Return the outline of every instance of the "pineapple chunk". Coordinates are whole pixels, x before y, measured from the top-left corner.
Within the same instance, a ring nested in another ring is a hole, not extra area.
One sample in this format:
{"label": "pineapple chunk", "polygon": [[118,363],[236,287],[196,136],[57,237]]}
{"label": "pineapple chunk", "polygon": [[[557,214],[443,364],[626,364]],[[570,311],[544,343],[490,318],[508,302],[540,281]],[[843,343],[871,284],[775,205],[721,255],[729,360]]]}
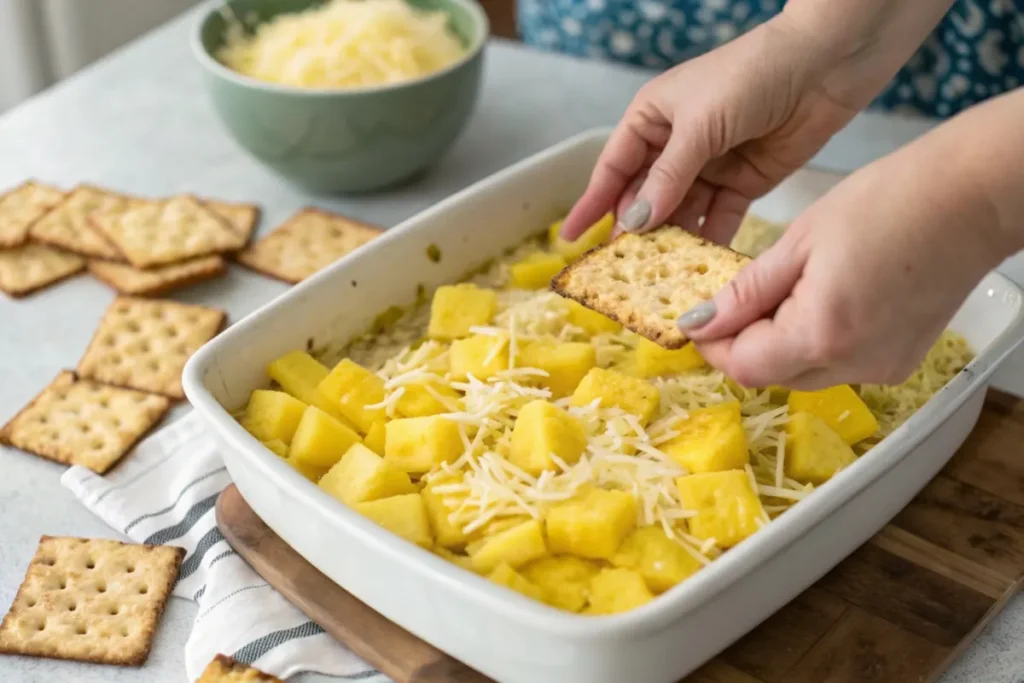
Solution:
{"label": "pineapple chunk", "polygon": [[431,548],[433,541],[424,504],[419,493],[409,493],[357,504],[353,506],[355,510],[395,534],[411,542],[426,548]]}
{"label": "pineapple chunk", "polygon": [[428,327],[428,336],[433,339],[449,341],[469,336],[471,327],[488,325],[497,308],[497,294],[492,290],[480,288],[472,284],[466,283],[439,287],[433,296],[430,319]]}
{"label": "pineapple chunk", "polygon": [[649,422],[659,407],[660,396],[657,388],[645,381],[615,371],[595,367],[590,370],[579,384],[572,395],[571,402],[573,406],[586,406],[600,397],[602,407],[617,407],[638,417],[643,425]]}
{"label": "pineapple chunk", "polygon": [[784,466],[786,475],[803,483],[821,484],[827,481],[840,470],[852,464],[856,459],[856,455],[842,437],[823,420],[815,415],[804,412],[797,412],[791,416],[790,420],[786,425],[788,440]]}
{"label": "pineapple chunk", "polygon": [[672,430],[680,433],[659,447],[691,473],[719,471],[743,468],[749,461],[749,452],[738,401],[728,401],[709,407],[690,411],[687,418],[676,423]]}
{"label": "pineapple chunk", "polygon": [[241,423],[252,435],[261,441],[279,440],[285,443],[290,443],[306,408],[306,404],[284,392],[268,390],[257,390],[252,393]]}
{"label": "pineapple chunk", "polygon": [[548,234],[550,248],[561,255],[569,262],[575,261],[586,252],[604,243],[611,236],[615,223],[615,218],[612,213],[608,213],[591,226],[572,243],[559,237],[562,221],[558,221],[550,225]]}
{"label": "pineapple chunk", "polygon": [[[272,361],[267,368],[268,375],[286,392],[309,405],[315,405],[337,419],[344,420],[336,405],[326,396],[319,391],[318,386],[328,374],[328,369],[309,354],[301,351],[292,351]],[[345,421],[347,426],[353,426]]]}
{"label": "pineapple chunk", "polygon": [[319,481],[319,487],[333,497],[350,506],[355,504],[417,492],[407,473],[396,469],[389,463],[361,443],[354,443],[344,455]]}
{"label": "pineapple chunk", "polygon": [[587,334],[592,336],[604,333],[618,333],[622,328],[621,324],[572,300],[565,300],[568,307],[568,322],[572,325],[583,329]]}
{"label": "pineapple chunk", "polygon": [[266,447],[280,457],[284,458],[288,458],[288,444],[278,439],[274,439],[262,442]]}
{"label": "pineapple chunk", "polygon": [[452,523],[449,518],[467,494],[463,493],[438,493],[437,488],[454,484],[461,483],[461,479],[454,475],[441,474],[431,477],[421,493],[436,541],[437,545],[446,548],[463,548],[471,538],[460,527]]}
{"label": "pineapple chunk", "polygon": [[386,432],[386,420],[377,420],[371,426],[364,439],[364,444],[378,455],[385,456]]}
{"label": "pineapple chunk", "polygon": [[561,254],[546,252],[537,252],[529,255],[518,262],[511,265],[509,269],[509,274],[512,286],[522,289],[546,289],[552,280],[567,264],[566,260]]}
{"label": "pineapple chunk", "polygon": [[596,366],[596,350],[588,343],[577,342],[569,343],[534,342],[525,344],[519,350],[516,360],[517,367],[536,368],[548,373],[547,377],[538,378],[537,382],[551,391],[554,399],[571,395],[587,372]]}
{"label": "pineapple chunk", "polygon": [[509,341],[507,336],[474,335],[465,339],[460,339],[453,342],[450,348],[451,375],[457,380],[464,381],[471,375],[478,380],[484,381],[496,374],[507,370],[509,366]]}
{"label": "pineapple chunk", "polygon": [[542,521],[531,520],[484,539],[479,547],[471,554],[474,569],[481,574],[488,574],[502,563],[514,569],[546,555],[547,549],[544,538]]}
{"label": "pineapple chunk", "polygon": [[432,416],[427,417],[392,420],[386,424],[385,458],[402,471],[419,474],[428,472],[436,465],[455,460],[463,453],[464,447],[457,424],[443,417]]}
{"label": "pineapple chunk", "polygon": [[521,571],[522,575],[543,590],[546,604],[572,612],[579,612],[586,605],[590,581],[598,572],[600,568],[596,563],[571,556],[558,556],[541,558],[523,567]]}
{"label": "pineapple chunk", "polygon": [[640,375],[647,378],[684,372],[703,367],[707,364],[692,342],[685,345],[681,350],[668,350],[642,337],[638,341],[635,351],[636,368]]}
{"label": "pineapple chunk", "polygon": [[589,591],[589,604],[583,613],[590,615],[607,615],[629,611],[653,600],[654,596],[647,587],[641,575],[634,571],[622,568],[604,568],[590,580]]}
{"label": "pineapple chunk", "polygon": [[591,489],[585,493],[551,507],[547,512],[546,521],[549,548],[553,554],[570,554],[585,558],[598,559],[609,559],[613,557],[623,539],[634,529],[636,520],[636,504],[633,496],[626,492],[600,489]]}
{"label": "pineapple chunk", "polygon": [[286,461],[289,465],[307,479],[315,484],[327,473],[328,469],[296,460],[289,456]]}
{"label": "pineapple chunk", "polygon": [[437,547],[433,550],[435,554],[451,563],[469,571],[474,571],[472,563],[472,559],[468,556],[452,552],[444,547]]}
{"label": "pineapple chunk", "polygon": [[295,460],[323,468],[330,468],[355,444],[360,443],[359,434],[315,406],[310,405],[306,408],[298,427],[295,432],[290,445],[289,456]]}
{"label": "pineapple chunk", "polygon": [[537,586],[510,567],[506,564],[501,564],[490,573],[487,578],[496,583],[538,601],[543,601],[545,596],[541,588]]}
{"label": "pineapple chunk", "polygon": [[383,408],[367,408],[366,406],[377,404],[384,400],[385,392],[383,379],[347,358],[340,361],[319,385],[319,391],[332,400],[345,418],[354,424],[360,434],[366,434],[375,422],[385,417]]}
{"label": "pineapple chunk", "polygon": [[535,476],[546,470],[559,470],[551,454],[570,464],[576,463],[586,448],[587,438],[580,421],[566,411],[543,399],[538,399],[527,404],[520,410],[512,432],[509,459],[512,464]]}
{"label": "pineapple chunk", "polygon": [[791,413],[805,412],[815,415],[823,420],[842,437],[847,444],[852,445],[873,435],[878,429],[878,422],[868,407],[849,385],[841,385],[814,392],[790,391],[788,403]]}
{"label": "pineapple chunk", "polygon": [[660,526],[648,526],[637,529],[624,540],[615,556],[611,560],[615,566],[634,570],[642,576],[649,589],[655,593],[665,592],[695,573],[701,568],[702,564],[675,540],[669,537]]}
{"label": "pineapple chunk", "polygon": [[395,405],[399,413],[406,417],[424,417],[452,411],[452,409],[436,396],[446,399],[451,405],[458,406],[459,392],[446,385],[434,383],[429,383],[429,390],[427,383],[414,383],[404,385],[404,390]]}
{"label": "pineapple chunk", "polygon": [[758,530],[758,520],[764,518],[764,513],[758,494],[753,488],[746,472],[742,470],[731,470],[723,472],[713,472],[688,475],[675,479],[682,507],[696,512],[696,516],[686,519],[690,534],[701,540],[714,539],[718,547],[724,549],[732,547]]}

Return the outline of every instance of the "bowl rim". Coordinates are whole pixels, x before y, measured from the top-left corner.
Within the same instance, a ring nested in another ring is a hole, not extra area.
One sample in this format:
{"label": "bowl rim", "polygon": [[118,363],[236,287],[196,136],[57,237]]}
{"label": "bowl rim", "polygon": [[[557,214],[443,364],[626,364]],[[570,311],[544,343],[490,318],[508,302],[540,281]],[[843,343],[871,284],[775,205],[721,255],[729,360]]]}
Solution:
{"label": "bowl rim", "polygon": [[210,0],[203,4],[199,17],[194,23],[190,36],[190,44],[194,57],[208,71],[239,86],[276,94],[321,97],[385,93],[423,84],[444,77],[476,59],[483,51],[490,38],[490,24],[488,16],[477,0],[446,0],[465,9],[473,18],[477,30],[464,54],[457,60],[443,68],[420,77],[392,83],[351,87],[313,87],[307,88],[264,81],[244,75],[222,64],[206,48],[202,39],[203,28],[213,15],[230,4],[230,0]]}

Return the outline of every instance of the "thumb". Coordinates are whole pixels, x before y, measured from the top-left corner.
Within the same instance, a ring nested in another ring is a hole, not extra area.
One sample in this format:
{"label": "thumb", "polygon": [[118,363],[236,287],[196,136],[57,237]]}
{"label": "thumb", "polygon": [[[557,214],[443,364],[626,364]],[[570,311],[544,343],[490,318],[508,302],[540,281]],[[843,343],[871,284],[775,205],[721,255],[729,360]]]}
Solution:
{"label": "thumb", "polygon": [[786,299],[801,276],[805,260],[801,253],[790,246],[790,240],[783,239],[743,268],[735,278],[711,300],[699,304],[682,315],[677,322],[678,327],[689,337],[696,341],[709,341],[734,336],[753,323],[771,313]]}

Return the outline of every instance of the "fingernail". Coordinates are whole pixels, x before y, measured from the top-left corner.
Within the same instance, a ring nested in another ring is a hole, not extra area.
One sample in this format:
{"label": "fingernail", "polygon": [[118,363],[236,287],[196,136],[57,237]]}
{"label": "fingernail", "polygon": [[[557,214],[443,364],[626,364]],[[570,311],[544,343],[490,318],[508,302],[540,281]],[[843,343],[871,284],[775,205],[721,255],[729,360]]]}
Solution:
{"label": "fingernail", "polygon": [[636,232],[645,226],[650,218],[651,212],[651,205],[646,199],[637,199],[623,214],[619,220],[619,224],[622,229],[627,232]]}
{"label": "fingernail", "polygon": [[676,326],[683,330],[690,330],[702,327],[711,321],[715,316],[717,312],[717,307],[713,301],[705,301],[696,305],[692,308],[681,315],[677,321]]}

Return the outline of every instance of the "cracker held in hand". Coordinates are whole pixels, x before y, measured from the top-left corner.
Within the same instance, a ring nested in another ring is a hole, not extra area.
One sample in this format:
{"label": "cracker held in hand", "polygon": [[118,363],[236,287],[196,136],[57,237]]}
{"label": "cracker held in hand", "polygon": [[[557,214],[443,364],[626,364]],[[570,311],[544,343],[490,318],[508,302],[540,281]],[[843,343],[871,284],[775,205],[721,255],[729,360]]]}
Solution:
{"label": "cracker held in hand", "polygon": [[36,656],[104,664],[141,666],[148,657],[158,624],[177,576],[185,551],[177,547],[128,544],[107,540],[43,536],[10,609],[0,626],[0,653]]}
{"label": "cracker held in hand", "polygon": [[135,268],[127,264],[98,260],[89,260],[88,267],[90,273],[122,294],[137,296],[154,296],[222,275],[226,268],[226,261],[219,254],[190,260],[177,264],[172,264],[145,270]]}
{"label": "cracker held in hand", "polygon": [[235,231],[244,237],[243,246],[249,242],[261,215],[260,207],[256,205],[207,199],[203,199],[202,204],[207,208],[226,220]]}
{"label": "cracker held in hand", "polygon": [[87,185],[80,185],[72,191],[65,201],[52,210],[31,226],[29,234],[32,239],[84,256],[112,260],[123,260],[118,251],[109,243],[89,227],[89,217],[95,213],[110,213],[122,210],[133,201],[130,197]]}
{"label": "cracker held in hand", "polygon": [[83,270],[86,264],[83,258],[42,245],[29,243],[12,249],[0,250],[0,290],[13,297],[21,297],[71,276]]}
{"label": "cracker held in hand", "polygon": [[668,349],[679,349],[687,343],[687,338],[675,325],[679,316],[697,304],[710,299],[733,279],[749,261],[748,257],[712,243],[675,226],[666,226],[641,235],[626,233],[610,243],[588,253],[553,279],[552,286],[555,291],[619,322],[629,329]]}
{"label": "cracker held in hand", "polygon": [[164,200],[133,201],[125,210],[108,213],[93,213],[89,224],[114,245],[127,261],[137,268],[148,268],[182,261],[201,256],[238,250],[244,246],[246,237],[233,229],[225,219],[203,206],[200,201],[190,196],[182,196]]}
{"label": "cracker held in hand", "polygon": [[78,378],[71,371],[64,371],[0,431],[0,442],[60,463],[83,466],[100,474],[108,470],[130,451],[134,444],[160,421],[171,405],[167,398],[132,390],[109,386]]}
{"label": "cracker held in hand", "polygon": [[7,248],[23,244],[28,237],[30,226],[52,208],[64,200],[64,192],[57,188],[33,182],[28,182],[0,195],[0,248]]}
{"label": "cracker held in hand", "polygon": [[229,657],[219,653],[209,664],[196,683],[282,683],[281,679],[236,661]]}
{"label": "cracker held in hand", "polygon": [[81,376],[105,383],[164,395],[180,399],[184,398],[181,382],[182,369],[193,353],[218,333],[225,319],[225,314],[220,310],[166,301],[121,296],[117,298],[107,310],[78,367],[78,372]]}
{"label": "cracker held in hand", "polygon": [[297,283],[377,237],[383,231],[378,227],[358,222],[342,216],[311,208],[302,210],[268,235],[240,253],[237,258],[240,263],[256,271],[290,283]]}

